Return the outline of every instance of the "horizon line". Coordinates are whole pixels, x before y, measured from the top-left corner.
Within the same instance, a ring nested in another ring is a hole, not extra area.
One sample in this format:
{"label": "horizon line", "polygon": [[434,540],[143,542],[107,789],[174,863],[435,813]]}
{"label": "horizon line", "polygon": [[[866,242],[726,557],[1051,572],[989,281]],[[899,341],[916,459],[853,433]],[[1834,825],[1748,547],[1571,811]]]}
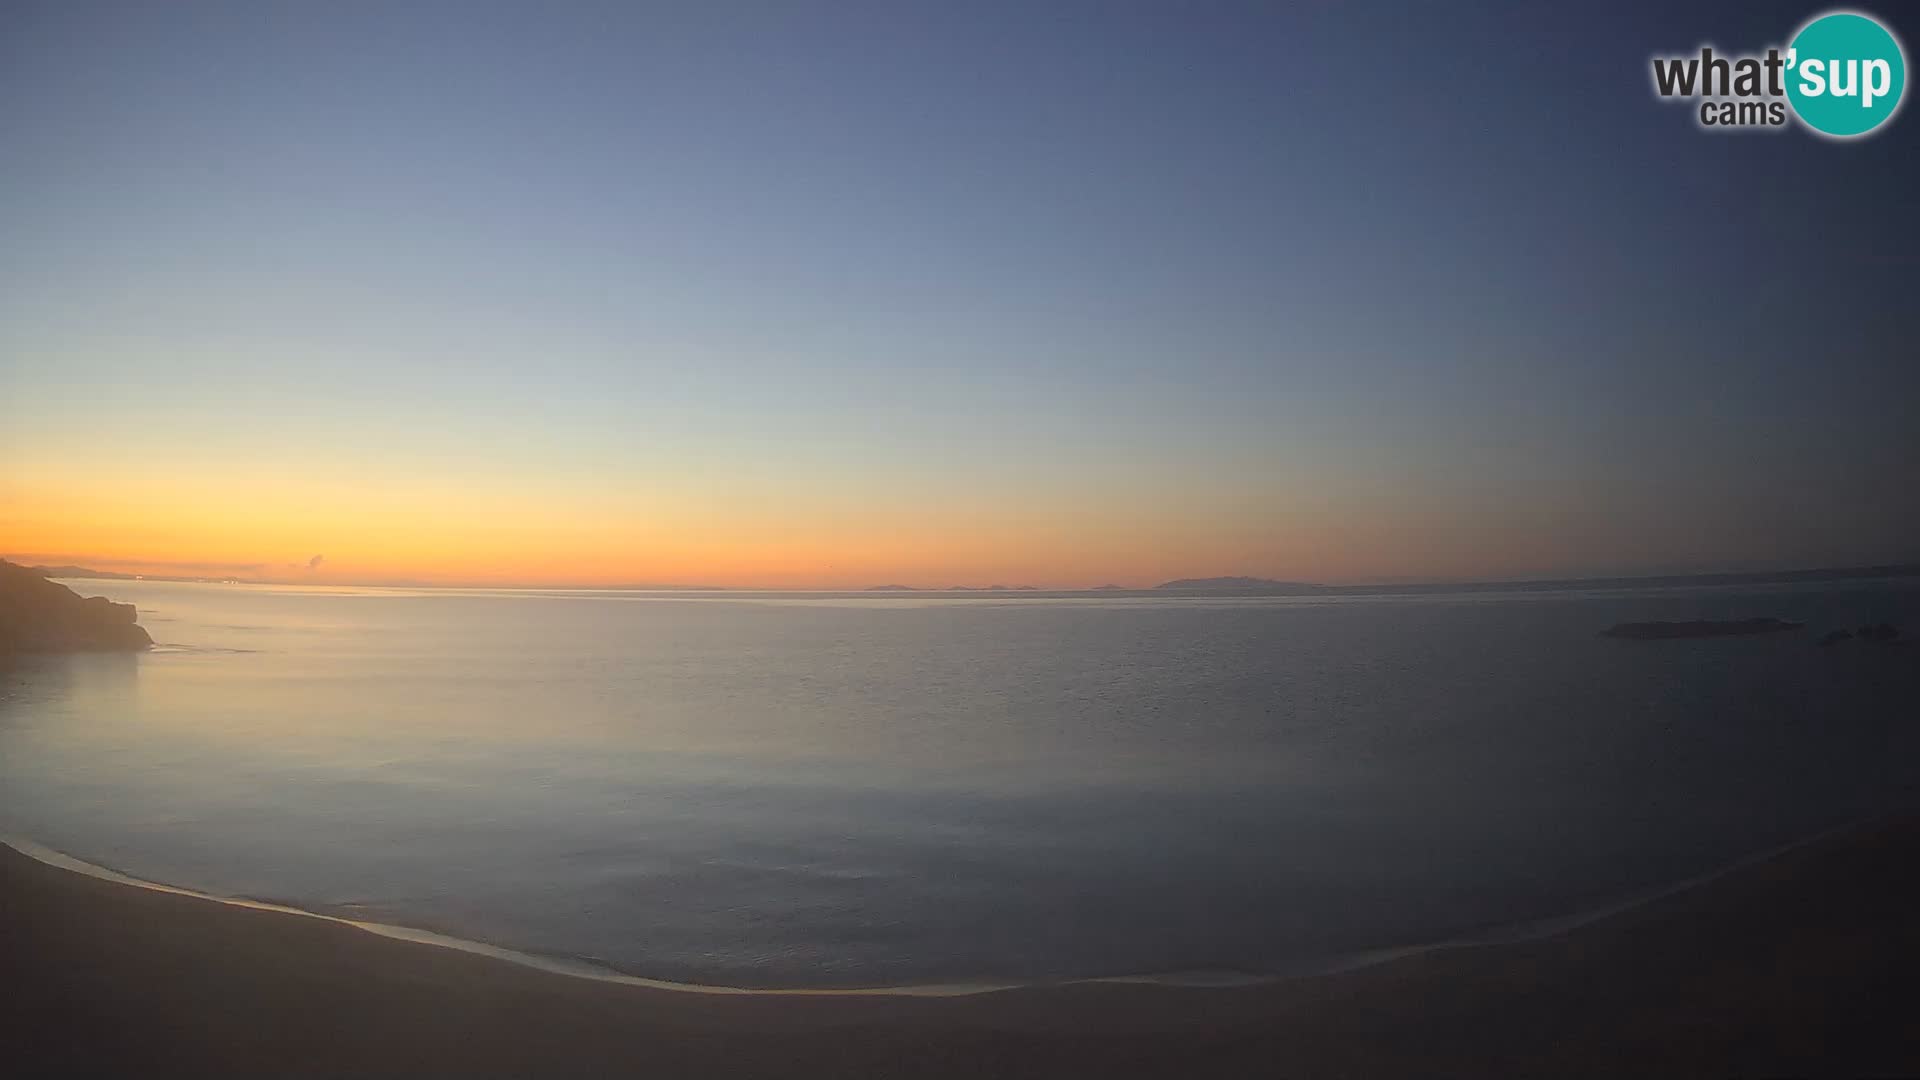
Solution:
{"label": "horizon line", "polygon": [[[7,554],[0,559],[35,570],[84,570],[84,574],[54,575],[75,580],[123,580],[327,588],[375,588],[460,591],[595,592],[874,593],[880,595],[907,593],[1137,593],[1161,591],[1247,593],[1287,589],[1307,595],[1361,592],[1426,591],[1470,588],[1566,586],[1597,587],[1625,583],[1751,582],[1920,576],[1920,558],[1895,562],[1766,570],[1743,569],[1546,577],[1473,577],[1324,582],[1236,575],[1173,578],[1147,586],[1106,583],[1095,586],[977,585],[923,586],[892,583],[829,587],[647,583],[432,582],[404,579],[329,580],[180,573],[137,573],[98,570],[75,561],[39,564],[31,557]],[[1245,582],[1209,586],[1209,582]]]}

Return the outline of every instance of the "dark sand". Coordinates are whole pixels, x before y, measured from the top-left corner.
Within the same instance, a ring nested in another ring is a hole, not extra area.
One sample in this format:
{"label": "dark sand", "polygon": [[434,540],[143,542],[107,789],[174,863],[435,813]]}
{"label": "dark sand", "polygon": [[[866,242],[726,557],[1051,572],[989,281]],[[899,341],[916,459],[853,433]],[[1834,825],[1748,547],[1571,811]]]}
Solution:
{"label": "dark sand", "polygon": [[447,949],[386,939],[344,925],[105,882],[0,851],[0,1075],[551,1075],[979,1077],[1529,1075],[1920,1075],[1920,818],[1860,827],[1634,910],[1537,942],[1439,950],[1352,972],[1235,990],[1097,984],[1004,991],[961,998],[713,996],[594,983]]}

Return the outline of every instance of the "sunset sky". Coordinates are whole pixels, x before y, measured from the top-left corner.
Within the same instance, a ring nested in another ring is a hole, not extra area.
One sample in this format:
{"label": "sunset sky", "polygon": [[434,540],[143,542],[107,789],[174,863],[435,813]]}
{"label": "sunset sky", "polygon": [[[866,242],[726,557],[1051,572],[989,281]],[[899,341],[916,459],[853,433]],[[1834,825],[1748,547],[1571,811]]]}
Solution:
{"label": "sunset sky", "polygon": [[[153,572],[341,582],[1093,585],[1224,573],[1342,582],[1810,567],[1920,559],[1920,119],[1910,106],[1881,136],[1841,145],[1797,131],[1709,135],[1649,92],[1646,58],[1711,42],[1746,51],[1780,43],[1814,8],[1757,4],[1599,16],[1546,5],[1364,9],[1341,4],[721,3],[9,4],[0,9],[0,555]],[[1911,42],[1920,18],[1886,7]]]}

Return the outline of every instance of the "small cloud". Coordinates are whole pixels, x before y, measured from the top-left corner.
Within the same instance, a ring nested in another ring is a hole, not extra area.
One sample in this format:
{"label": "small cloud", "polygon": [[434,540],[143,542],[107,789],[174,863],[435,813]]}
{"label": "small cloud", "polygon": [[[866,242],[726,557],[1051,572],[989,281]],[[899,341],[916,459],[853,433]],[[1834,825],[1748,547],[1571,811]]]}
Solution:
{"label": "small cloud", "polygon": [[310,571],[316,570],[324,561],[324,555],[316,554],[307,562],[307,569]]}

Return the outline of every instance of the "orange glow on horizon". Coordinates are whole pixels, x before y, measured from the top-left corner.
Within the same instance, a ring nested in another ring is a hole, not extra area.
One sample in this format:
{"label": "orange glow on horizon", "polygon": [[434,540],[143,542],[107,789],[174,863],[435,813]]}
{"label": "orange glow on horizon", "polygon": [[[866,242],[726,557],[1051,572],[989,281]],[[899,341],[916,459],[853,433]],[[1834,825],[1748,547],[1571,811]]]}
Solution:
{"label": "orange glow on horizon", "polygon": [[0,478],[0,555],[118,572],[276,582],[584,587],[626,585],[857,589],[888,583],[928,588],[1032,585],[1039,588],[1146,587],[1174,578],[1241,575],[1323,583],[1576,576],[1623,539],[1588,518],[1542,508],[1531,521],[1512,506],[1488,513],[1437,512],[1409,496],[1334,499],[1276,492],[1252,501],[1241,492],[1162,488],[1153,499],[1109,492],[907,492],[875,500],[860,483],[822,484],[804,493],[778,488],[716,491],[679,476],[636,476],[631,483],[570,484],[555,478],[358,466],[333,471],[238,464],[188,470],[151,463],[118,462]]}
{"label": "orange glow on horizon", "polygon": [[1339,536],[1295,525],[1285,546],[1266,528],[1210,529],[1181,514],[1126,514],[1107,509],[932,501],[892,508],[819,498],[780,505],[725,505],[672,493],[610,505],[559,495],[437,488],[354,488],[322,482],[235,483],[176,476],[123,486],[75,477],[62,482],[0,483],[0,552],[38,562],[151,575],[348,584],[413,582],[444,585],[710,585],[723,587],[864,588],[872,585],[1088,587],[1111,583],[1140,587],[1176,577],[1234,573],[1325,579],[1348,569],[1325,557],[1339,547]]}

